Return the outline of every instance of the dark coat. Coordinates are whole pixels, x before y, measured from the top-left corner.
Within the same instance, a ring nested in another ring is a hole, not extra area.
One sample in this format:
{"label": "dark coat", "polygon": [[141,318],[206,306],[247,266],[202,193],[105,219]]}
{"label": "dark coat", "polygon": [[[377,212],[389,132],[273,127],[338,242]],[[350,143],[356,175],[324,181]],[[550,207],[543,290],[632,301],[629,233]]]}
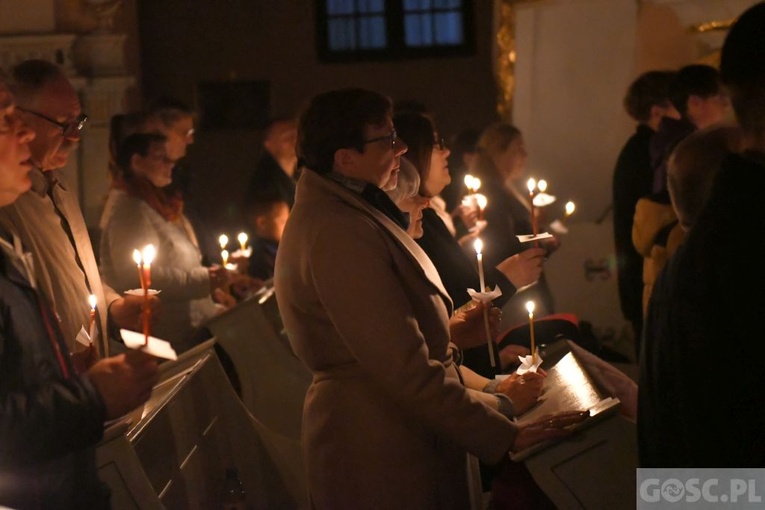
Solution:
{"label": "dark coat", "polygon": [[[95,462],[95,446],[102,436],[105,410],[102,400],[87,378],[75,375],[55,316],[40,296],[10,261],[6,253],[0,251],[0,504],[19,509],[59,509],[108,508],[108,493],[98,480]],[[53,346],[58,346],[62,355],[60,360]]]}
{"label": "dark coat", "polygon": [[641,467],[765,467],[765,387],[762,383],[765,343],[762,338],[762,314],[765,309],[765,269],[760,252],[752,249],[752,234],[765,223],[765,211],[762,207],[762,194],[765,187],[765,164],[730,155],[721,167],[707,203],[685,240],[656,281],[646,320],[638,402],[638,442]]}
{"label": "dark coat", "polygon": [[248,272],[249,276],[265,281],[274,277],[274,268],[278,246],[277,242],[257,237],[255,237],[251,245],[252,252],[248,262]]}
{"label": "dark coat", "polygon": [[642,330],[643,316],[642,298],[643,292],[643,256],[635,249],[632,236],[636,205],[639,199],[651,193],[653,178],[649,146],[654,133],[649,127],[641,124],[627,142],[619,154],[615,167],[612,184],[614,242],[616,258],[618,288],[621,310],[624,318],[632,323],[637,338]]}

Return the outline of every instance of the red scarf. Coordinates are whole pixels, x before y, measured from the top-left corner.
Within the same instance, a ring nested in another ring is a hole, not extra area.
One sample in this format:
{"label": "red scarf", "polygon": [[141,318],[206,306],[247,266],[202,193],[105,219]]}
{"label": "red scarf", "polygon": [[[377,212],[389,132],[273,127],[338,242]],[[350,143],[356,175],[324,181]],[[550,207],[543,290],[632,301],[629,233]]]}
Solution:
{"label": "red scarf", "polygon": [[129,195],[143,200],[166,220],[170,222],[175,222],[179,220],[183,211],[183,199],[179,191],[168,191],[167,188],[158,188],[145,178],[139,177],[135,177],[127,181],[121,176],[113,180],[112,187],[124,191]]}

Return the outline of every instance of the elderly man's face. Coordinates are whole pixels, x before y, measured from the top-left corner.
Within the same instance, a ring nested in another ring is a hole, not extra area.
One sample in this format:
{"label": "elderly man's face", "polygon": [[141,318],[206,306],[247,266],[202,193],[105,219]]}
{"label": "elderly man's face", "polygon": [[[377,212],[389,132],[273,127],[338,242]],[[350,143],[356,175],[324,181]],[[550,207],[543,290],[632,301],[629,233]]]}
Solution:
{"label": "elderly man's face", "polygon": [[388,118],[381,126],[367,126],[364,131],[365,137],[363,151],[357,159],[356,169],[357,173],[356,177],[371,183],[385,191],[396,188],[401,156],[409,149],[402,140],[396,138],[392,120]]}
{"label": "elderly man's face", "polygon": [[28,174],[31,169],[29,142],[36,136],[23,121],[16,110],[12,96],[2,83],[0,83],[0,206],[5,206],[15,201],[19,195],[25,192],[30,188],[31,184]]}
{"label": "elderly man's face", "polygon": [[76,149],[80,139],[79,130],[73,129],[68,133],[64,134],[62,127],[51,121],[63,124],[75,123],[82,113],[79,98],[75,90],[65,77],[59,76],[41,89],[35,97],[25,99],[23,103],[19,102],[19,109],[28,110],[22,112],[22,118],[29,125],[36,135],[33,141],[29,144],[34,164],[45,171],[61,168],[67,164],[70,153]]}

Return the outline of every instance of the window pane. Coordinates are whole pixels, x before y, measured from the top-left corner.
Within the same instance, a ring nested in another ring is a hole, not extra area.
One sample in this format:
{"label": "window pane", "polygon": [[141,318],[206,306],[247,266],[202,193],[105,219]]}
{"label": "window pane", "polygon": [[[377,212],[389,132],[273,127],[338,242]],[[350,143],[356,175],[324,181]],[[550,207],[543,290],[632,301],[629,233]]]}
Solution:
{"label": "window pane", "polygon": [[327,0],[327,15],[350,14],[354,13],[354,0]]}
{"label": "window pane", "polygon": [[351,50],[356,49],[354,21],[352,18],[340,18],[328,20],[328,27],[329,49],[333,51],[342,51]]}
{"label": "window pane", "polygon": [[429,46],[433,45],[433,37],[432,30],[431,15],[427,14],[405,15],[405,45],[413,47]]}
{"label": "window pane", "polygon": [[462,5],[461,0],[433,0],[434,7],[438,9],[461,9]]}
{"label": "window pane", "polygon": [[404,0],[404,11],[410,11],[427,10],[431,8],[431,0]]}
{"label": "window pane", "polygon": [[461,14],[453,13],[435,14],[435,35],[436,45],[457,45],[463,43],[463,33],[462,18]]}
{"label": "window pane", "polygon": [[384,0],[358,0],[358,13],[384,13],[385,10],[384,5]]}
{"label": "window pane", "polygon": [[386,47],[385,20],[384,16],[372,16],[359,18],[359,23],[360,27],[359,31],[360,47],[365,49],[382,48]]}

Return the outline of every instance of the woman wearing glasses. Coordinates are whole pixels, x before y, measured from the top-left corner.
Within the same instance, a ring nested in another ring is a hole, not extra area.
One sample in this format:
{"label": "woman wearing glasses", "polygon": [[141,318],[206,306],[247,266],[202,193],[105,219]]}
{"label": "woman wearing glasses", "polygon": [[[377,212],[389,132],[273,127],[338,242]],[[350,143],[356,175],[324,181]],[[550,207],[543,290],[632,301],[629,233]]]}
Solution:
{"label": "woman wearing glasses", "polygon": [[[476,259],[467,255],[441,217],[431,206],[423,211],[423,234],[417,241],[433,262],[456,309],[473,301],[466,289],[471,288],[478,290],[480,286]],[[415,166],[421,178],[419,195],[429,198],[437,197],[451,179],[447,162],[450,151],[444,145],[429,118],[418,113],[405,113],[395,116],[394,123],[399,135],[409,146],[409,150],[403,157]],[[501,307],[515,294],[516,289],[536,282],[541,272],[544,248],[531,248],[502,260],[494,265],[487,265],[485,278],[487,286],[499,285],[503,295],[493,301],[495,305]],[[487,349],[481,346],[464,350],[463,363],[485,377],[493,378],[495,374],[503,372],[499,362],[495,368],[491,367]],[[517,356],[528,352],[514,351],[508,358],[517,360]],[[494,355],[499,360],[499,352]]]}
{"label": "woman wearing glasses", "polygon": [[115,175],[101,221],[101,268],[104,279],[118,292],[141,288],[132,252],[152,243],[156,249],[156,257],[151,266],[151,288],[161,290],[162,309],[153,322],[152,334],[172,343],[177,352],[191,348],[205,332],[202,327],[207,320],[223,310],[223,306],[215,303],[212,298],[229,282],[225,267],[203,267],[196,236],[191,225],[183,213],[183,202],[179,193],[167,190],[172,181],[172,170],[175,163],[167,154],[164,135],[153,133],[136,133],[124,138],[117,150],[117,166],[121,172]]}

